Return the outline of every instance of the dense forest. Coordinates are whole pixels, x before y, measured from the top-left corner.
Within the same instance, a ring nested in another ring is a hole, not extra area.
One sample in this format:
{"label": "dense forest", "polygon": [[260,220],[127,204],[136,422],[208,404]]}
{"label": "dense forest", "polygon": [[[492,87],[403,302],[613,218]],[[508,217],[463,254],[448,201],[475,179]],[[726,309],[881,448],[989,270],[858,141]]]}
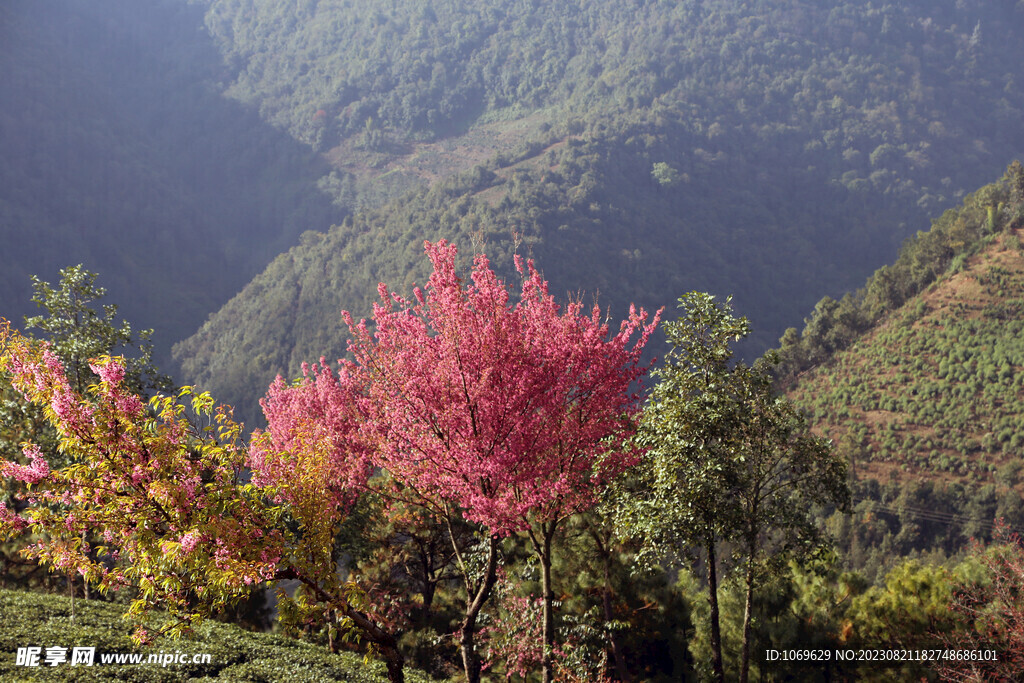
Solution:
{"label": "dense forest", "polygon": [[[941,158],[975,159],[1014,139],[1006,127],[1021,110],[1021,93],[1014,80],[1013,30],[1021,18],[1013,2],[957,4],[849,2],[823,7],[815,3],[703,1],[544,4],[525,0],[494,0],[469,6],[460,2],[303,2],[291,4],[207,0],[207,24],[237,75],[227,92],[238,99],[257,104],[266,117],[313,146],[331,148],[350,138],[405,141],[448,136],[486,120],[515,118],[540,109],[551,124],[572,116],[593,119],[610,112],[623,115],[649,108],[684,113],[692,131],[717,138],[761,139],[760,150],[794,147],[793,152],[821,150],[816,159],[833,178],[848,173],[847,184],[859,178],[888,190],[910,192],[939,203],[966,180]],[[937,165],[946,169],[937,178],[926,171]]]}
{"label": "dense forest", "polygon": [[[693,158],[774,170],[814,168],[817,174],[859,191],[900,194],[930,212],[986,179],[982,169],[1003,151],[1021,149],[1013,125],[1022,109],[1014,36],[1022,17],[1015,3],[844,2],[825,7],[811,2],[738,3],[728,0],[539,3],[526,0],[492,0],[482,3],[301,2],[288,3],[207,0],[206,22],[234,73],[228,94],[258,106],[263,116],[327,155],[340,169],[334,185],[348,201],[364,175],[385,184],[428,163],[439,147],[419,143],[444,139],[454,153],[475,128],[497,122],[529,121],[518,133],[528,143],[551,124],[564,136],[564,124],[576,119],[595,131],[648,111],[679,121],[693,137],[659,149],[669,167]],[[385,160],[407,158],[408,163],[366,168],[376,149]]]}
{"label": "dense forest", "polygon": [[[995,177],[1022,149],[1013,126],[995,124],[1022,107],[1008,53],[991,45],[1015,45],[1008,32],[1024,18],[1013,6],[849,3],[827,9],[807,3],[583,3],[579,4],[487,3],[466,11],[458,5],[361,4],[341,13],[339,3],[209,3],[206,21],[236,75],[227,91],[323,153],[335,168],[319,183],[342,204],[362,212],[281,258],[175,352],[186,377],[216,390],[248,419],[259,419],[250,397],[277,373],[295,376],[301,362],[344,352],[337,310],[369,313],[367,280],[423,280],[414,267],[421,240],[443,237],[498,253],[533,254],[558,292],[595,294],[618,311],[632,300],[657,309],[690,288],[731,294],[755,324],[743,354],[755,358],[824,294],[841,295],[895,255],[900,243],[972,188]],[[479,139],[488,135],[497,142],[482,148]]]}

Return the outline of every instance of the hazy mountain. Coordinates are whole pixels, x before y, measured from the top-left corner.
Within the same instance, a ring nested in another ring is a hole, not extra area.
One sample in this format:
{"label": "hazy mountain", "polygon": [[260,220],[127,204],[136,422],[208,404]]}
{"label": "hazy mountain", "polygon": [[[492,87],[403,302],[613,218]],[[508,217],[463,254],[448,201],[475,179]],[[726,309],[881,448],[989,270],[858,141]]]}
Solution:
{"label": "hazy mountain", "polygon": [[427,180],[481,160],[482,156],[534,137],[544,126],[567,121],[587,122],[649,109],[661,115],[677,113],[701,140],[685,150],[666,149],[663,161],[672,164],[677,155],[729,153],[772,173],[776,162],[798,163],[847,186],[902,194],[933,210],[987,179],[977,169],[1022,146],[1014,130],[1022,108],[1018,35],[1024,15],[1016,2],[884,3],[856,0],[824,5],[815,2],[708,0],[542,3],[525,0],[412,2],[327,0],[287,3],[270,0],[203,0],[208,27],[233,71],[226,93],[259,107],[263,116],[324,153],[339,168],[332,185],[343,202],[403,185],[395,177]]}
{"label": "hazy mountain", "polygon": [[98,283],[109,288],[108,300],[121,306],[120,313],[138,325],[155,327],[159,351],[166,358],[171,343],[197,326],[302,231],[343,217],[315,188],[319,162],[309,150],[260,120],[256,112],[222,96],[218,83],[224,74],[222,59],[202,25],[202,13],[184,3],[128,0],[13,0],[0,5],[0,231],[4,267],[0,268],[0,314],[20,324],[22,314],[32,313],[30,273],[55,283],[59,267],[81,263],[100,274]]}
{"label": "hazy mountain", "polygon": [[[162,0],[16,0],[0,8],[0,176],[0,227],[6,248],[0,288],[5,314],[16,319],[28,309],[28,273],[54,280],[58,266],[85,261],[135,323],[158,327],[158,344],[185,335],[306,229],[320,230],[266,273],[178,353],[193,379],[227,391],[225,400],[253,402],[273,373],[296,374],[299,361],[344,352],[336,315],[342,306],[364,314],[378,279],[404,284],[422,276],[421,240],[446,235],[470,252],[476,243],[505,268],[513,248],[534,255],[558,291],[595,293],[619,315],[632,300],[652,308],[669,304],[690,288],[735,295],[738,309],[753,319],[757,333],[746,354],[756,355],[825,293],[845,292],[893,256],[903,238],[1024,152],[1019,40],[1024,15],[1013,2],[884,4],[857,0],[826,7],[811,2],[657,1],[537,3],[520,0],[461,2]],[[364,213],[333,229],[352,208]],[[294,275],[277,277],[286,261]]]}

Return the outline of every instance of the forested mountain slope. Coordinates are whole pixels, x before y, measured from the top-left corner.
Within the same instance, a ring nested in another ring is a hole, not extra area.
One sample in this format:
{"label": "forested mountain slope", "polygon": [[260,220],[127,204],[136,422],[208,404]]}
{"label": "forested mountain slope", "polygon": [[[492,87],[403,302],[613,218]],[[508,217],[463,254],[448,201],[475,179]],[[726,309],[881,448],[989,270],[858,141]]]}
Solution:
{"label": "forested mountain slope", "polygon": [[169,357],[169,345],[192,330],[309,226],[324,226],[344,216],[316,190],[317,158],[306,148],[259,119],[257,113],[222,96],[215,85],[222,76],[222,63],[195,7],[162,0],[13,0],[0,3],[0,293],[0,314],[20,324],[22,315],[32,313],[30,273],[56,283],[58,268],[79,263],[96,272],[125,317],[142,326],[156,327],[157,354]]}
{"label": "forested mountain slope", "polygon": [[[1024,28],[1024,14],[1013,3],[885,4],[857,0],[826,8],[810,2],[718,2],[446,3],[238,2],[210,0],[205,18],[236,74],[228,91],[325,154],[336,169],[320,183],[343,205],[364,207],[364,214],[284,255],[176,352],[188,376],[255,414],[255,400],[275,373],[296,375],[301,361],[344,354],[337,313],[343,307],[365,315],[379,280],[406,284],[422,277],[421,241],[446,236],[468,251],[476,244],[506,268],[518,233],[521,253],[531,253],[559,292],[587,292],[621,312],[631,300],[650,307],[672,304],[682,292],[695,289],[735,295],[738,309],[753,320],[756,332],[746,354],[759,354],[823,294],[847,291],[895,254],[901,240],[1024,151],[1024,132],[1011,123],[1024,111],[1024,93],[1016,86],[1024,52],[1013,33]],[[469,140],[502,139],[488,162],[372,209],[418,177],[436,178],[481,158]]]}
{"label": "forested mountain slope", "polygon": [[[342,307],[367,316],[381,280],[408,294],[413,282],[424,283],[427,273],[422,240],[450,239],[460,246],[467,265],[474,249],[485,251],[504,276],[511,277],[512,252],[534,257],[562,301],[581,294],[588,303],[595,297],[615,315],[624,316],[630,302],[656,309],[690,288],[732,293],[757,323],[761,335],[749,349],[764,349],[781,331],[780,321],[791,320],[813,303],[816,293],[850,286],[873,267],[859,248],[866,242],[891,240],[881,221],[858,224],[854,220],[865,215],[848,191],[806,175],[746,176],[752,170],[702,163],[684,166],[692,176],[688,193],[663,186],[650,173],[660,154],[659,136],[626,134],[606,139],[575,139],[509,167],[482,167],[353,218],[323,234],[307,233],[302,243],[277,259],[194,335],[174,349],[187,377],[233,402],[248,400],[248,417],[274,374],[297,375],[301,362],[325,356],[332,360],[346,353],[340,314]],[[781,204],[769,214],[747,187],[760,183],[762,188],[833,198],[831,205]],[[837,236],[825,228],[844,225]],[[706,197],[702,204],[692,201],[696,193]]]}
{"label": "forested mountain slope", "polygon": [[[6,246],[0,283],[4,314],[17,320],[28,308],[28,273],[54,280],[58,266],[84,261],[136,324],[157,326],[157,346],[193,326],[306,229],[325,230],[356,206],[367,213],[286,258],[301,262],[315,243],[335,260],[359,237],[357,265],[330,266],[331,279],[303,273],[305,304],[263,323],[254,297],[241,324],[226,332],[253,355],[229,358],[218,316],[203,333],[204,342],[180,347],[192,379],[217,384],[216,374],[249,374],[255,396],[275,372],[296,373],[299,359],[341,353],[344,345],[331,328],[341,306],[364,311],[377,279],[407,281],[422,239],[447,233],[467,250],[477,233],[491,252],[515,230],[561,291],[587,291],[621,311],[629,300],[658,307],[691,288],[732,294],[758,330],[751,354],[760,351],[823,293],[845,291],[891,257],[902,238],[1024,151],[1021,35],[1024,13],[1014,2],[884,3],[861,0],[833,4],[712,0],[545,3],[511,0],[468,2],[157,0],[16,0],[0,8],[0,152],[0,229]],[[298,290],[288,279],[258,286],[283,303]],[[317,178],[336,206],[312,189]]]}
{"label": "forested mountain slope", "polygon": [[[709,140],[666,151],[666,159],[741,151],[740,158],[768,169],[782,161],[808,166],[849,186],[902,194],[933,209],[986,179],[979,167],[1020,146],[1017,123],[1024,108],[1018,68],[1024,51],[1017,40],[1024,14],[1014,1],[938,3],[921,0],[897,3],[856,0],[824,4],[806,1],[640,0],[545,3],[528,0],[440,1],[324,0],[281,3],[274,0],[200,0],[207,9],[206,22],[235,74],[227,93],[259,107],[264,116],[327,155],[342,170],[332,185],[347,202],[363,178],[387,184],[403,173],[430,177],[431,158],[459,155],[462,132],[496,122],[528,121],[517,129],[521,139],[536,136],[538,129],[573,119],[590,122],[648,109],[681,113],[691,132]],[[445,145],[421,144],[445,138]],[[501,126],[487,129],[496,138]]]}
{"label": "forested mountain slope", "polygon": [[995,473],[1019,466],[1024,431],[1024,169],[1015,163],[1001,182],[973,193],[960,208],[947,212],[928,232],[907,243],[897,263],[879,270],[860,291],[837,302],[828,298],[819,303],[799,340],[793,329],[783,339],[783,373],[790,397],[810,411],[817,429],[834,440],[859,477],[890,481],[909,481],[921,478],[992,485]]}

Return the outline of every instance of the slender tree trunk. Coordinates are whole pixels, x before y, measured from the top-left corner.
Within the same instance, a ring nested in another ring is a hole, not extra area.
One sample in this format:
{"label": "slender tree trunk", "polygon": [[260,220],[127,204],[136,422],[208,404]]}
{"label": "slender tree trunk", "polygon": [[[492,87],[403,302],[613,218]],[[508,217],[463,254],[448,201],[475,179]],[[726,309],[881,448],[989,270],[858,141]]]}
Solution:
{"label": "slender tree trunk", "polygon": [[[90,591],[88,582],[83,576],[83,597],[86,601],[90,599]],[[82,543],[84,547],[86,540],[86,534],[83,530],[81,537]]]}
{"label": "slender tree trunk", "polygon": [[[496,579],[497,559],[498,551],[496,538],[490,537],[487,563],[484,576],[477,590],[469,595],[465,615],[460,628],[460,647],[467,683],[480,683],[482,665],[475,644],[476,620],[482,608],[490,594]],[[467,589],[471,591],[471,587],[467,584]]]}
{"label": "slender tree trunk", "polygon": [[552,558],[551,553],[553,536],[555,532],[556,522],[551,522],[549,527],[546,522],[541,524],[542,538],[542,549],[538,549],[541,565],[543,600],[543,642],[542,677],[543,683],[553,683],[554,679],[553,666],[553,653],[555,642],[555,634],[553,616],[554,591],[552,585]]}
{"label": "slender tree trunk", "polygon": [[423,602],[422,611],[423,617],[421,622],[425,624],[431,608],[436,589],[436,584],[432,582],[426,583],[422,593]]}
{"label": "slender tree trunk", "polygon": [[421,592],[422,603],[415,621],[422,626],[426,624],[430,613],[437,585],[436,572],[433,557],[434,548],[432,544],[420,545],[419,562],[419,570],[421,574],[422,588]]}
{"label": "slender tree trunk", "polygon": [[720,683],[725,683],[725,678],[722,654],[718,592],[717,561],[714,534],[709,534],[706,539],[709,589],[710,623],[711,633],[712,665],[715,679]]}
{"label": "slender tree trunk", "polygon": [[[614,613],[612,604],[611,565],[613,558],[610,539],[603,538],[594,527],[587,525],[588,530],[601,556],[603,563],[603,576],[604,580],[603,595],[603,607],[605,624],[610,624],[614,619]],[[622,653],[622,649],[617,630],[610,630],[609,636],[612,658],[618,680],[623,683],[629,683],[630,677]]]}
{"label": "slender tree trunk", "polygon": [[75,618],[75,605],[74,582],[74,577],[72,573],[68,573],[68,587],[69,591],[71,608],[71,612],[70,621],[74,624]]}
{"label": "slender tree trunk", "polygon": [[479,683],[481,670],[482,666],[475,647],[475,619],[471,619],[467,616],[464,620],[461,626],[460,641],[460,649],[466,680],[470,683]]}
{"label": "slender tree trunk", "polygon": [[745,582],[745,604],[743,628],[743,636],[740,683],[747,683],[749,670],[752,611],[754,580],[754,555],[756,548],[756,538],[750,538],[748,542],[748,552]]}

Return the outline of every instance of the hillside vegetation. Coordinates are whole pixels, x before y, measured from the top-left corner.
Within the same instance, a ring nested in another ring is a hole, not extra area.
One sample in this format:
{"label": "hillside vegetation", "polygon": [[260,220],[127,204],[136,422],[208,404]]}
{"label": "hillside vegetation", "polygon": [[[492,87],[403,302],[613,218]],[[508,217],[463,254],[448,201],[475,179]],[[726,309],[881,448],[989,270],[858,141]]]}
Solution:
{"label": "hillside vegetation", "polygon": [[[689,288],[735,293],[755,322],[760,336],[748,348],[759,352],[781,333],[785,323],[813,304],[815,292],[853,286],[873,265],[857,252],[859,244],[888,242],[892,236],[882,222],[855,223],[857,201],[843,188],[823,183],[810,175],[765,177],[759,186],[783,193],[786,186],[807,196],[830,197],[835,201],[826,208],[796,203],[781,205],[768,214],[750,190],[759,180],[743,170],[696,161],[683,167],[692,175],[686,190],[662,186],[651,171],[669,134],[655,135],[640,124],[607,140],[581,136],[469,172],[356,216],[326,233],[306,233],[301,244],[279,257],[191,338],[174,348],[188,380],[209,388],[230,402],[248,401],[246,418],[255,414],[253,397],[261,395],[275,374],[297,375],[302,362],[325,356],[331,361],[346,353],[339,311],[349,309],[358,317],[367,315],[379,281],[423,284],[422,241],[445,238],[457,244],[464,255],[484,250],[503,274],[510,277],[513,252],[534,257],[562,302],[579,295],[589,304],[595,296],[616,315],[623,315],[631,302],[657,310]],[[711,198],[701,206],[692,201],[696,194]],[[838,224],[846,229],[830,233]]]}
{"label": "hillside vegetation", "polygon": [[861,476],[887,481],[925,477],[980,484],[994,484],[994,474],[1019,464],[1019,452],[1024,443],[1024,366],[1024,315],[1024,170],[1015,162],[1002,181],[971,194],[960,209],[948,211],[929,231],[908,242],[896,264],[880,269],[860,291],[837,302],[828,298],[819,303],[799,339],[793,329],[783,339],[783,379],[790,384],[789,395],[810,411],[819,430],[835,440]]}
{"label": "hillside vegetation", "polygon": [[684,122],[691,139],[661,147],[662,161],[672,166],[690,157],[767,170],[808,169],[867,195],[894,193],[930,212],[984,181],[992,162],[1009,163],[1004,151],[1022,149],[1014,124],[1024,110],[1018,67],[1024,54],[1016,40],[1024,15],[1014,2],[937,4],[920,0],[897,4],[854,0],[822,6],[812,2],[710,0],[549,3],[507,0],[392,3],[388,0],[297,2],[205,0],[207,26],[233,73],[226,93],[258,108],[265,118],[326,155],[339,171],[322,183],[343,203],[365,206],[420,181],[471,167],[485,150],[510,152],[553,131],[564,138],[567,126],[620,130],[619,121],[646,109]]}
{"label": "hillside vegetation", "polygon": [[244,3],[210,0],[204,17],[233,74],[227,92],[311,146],[335,167],[319,183],[342,206],[359,208],[363,213],[321,235],[309,234],[175,351],[187,380],[210,387],[253,420],[257,397],[276,373],[297,376],[301,362],[345,353],[338,315],[342,307],[366,316],[377,282],[423,281],[415,265],[424,239],[453,239],[464,252],[484,248],[507,274],[512,251],[534,256],[557,292],[596,296],[620,312],[632,301],[656,309],[692,289],[732,295],[756,329],[742,353],[756,357],[823,295],[851,290],[896,253],[903,239],[1024,152],[1024,140],[1008,122],[1024,111],[1014,36],[1024,19],[1013,3],[941,5],[921,1],[895,5],[850,1],[827,9],[812,3],[662,2],[486,3]]}
{"label": "hillside vegetation", "polygon": [[830,151],[811,163],[827,163],[828,175],[852,184],[858,178],[882,189],[915,193],[933,203],[963,185],[957,169],[941,161],[955,157],[968,167],[1008,142],[1018,146],[1009,125],[1022,111],[1021,92],[1014,79],[1019,48],[1012,37],[1022,18],[1014,2],[940,4],[918,0],[898,4],[850,1],[824,6],[809,2],[711,0],[541,3],[525,0],[414,2],[323,0],[319,2],[205,0],[207,25],[235,74],[227,93],[258,106],[265,117],[316,148],[330,149],[358,137],[362,147],[383,149],[412,141],[452,136],[485,122],[520,119],[537,110],[551,123],[657,108],[685,113],[692,131],[713,138],[757,140],[759,150],[787,147],[796,152]]}

